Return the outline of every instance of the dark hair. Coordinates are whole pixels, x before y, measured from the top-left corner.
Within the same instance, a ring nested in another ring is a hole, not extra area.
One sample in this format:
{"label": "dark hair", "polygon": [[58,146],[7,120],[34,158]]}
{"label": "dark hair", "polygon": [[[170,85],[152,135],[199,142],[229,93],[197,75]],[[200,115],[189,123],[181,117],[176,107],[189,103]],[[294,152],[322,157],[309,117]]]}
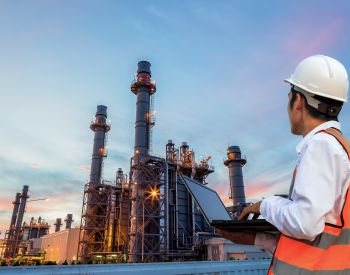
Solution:
{"label": "dark hair", "polygon": [[[319,110],[309,105],[304,94],[292,88],[291,90],[292,94],[289,107],[291,108],[293,107],[297,97],[296,95],[298,94],[303,98],[305,103],[305,107],[308,113],[312,118],[319,119],[326,121],[334,120],[338,121],[338,114],[335,116],[331,116],[328,114],[320,112]],[[340,111],[343,104],[343,102],[338,101],[320,96],[314,94],[313,98],[320,101],[320,102],[329,105],[327,106],[333,107],[337,109],[340,108],[339,111]]]}

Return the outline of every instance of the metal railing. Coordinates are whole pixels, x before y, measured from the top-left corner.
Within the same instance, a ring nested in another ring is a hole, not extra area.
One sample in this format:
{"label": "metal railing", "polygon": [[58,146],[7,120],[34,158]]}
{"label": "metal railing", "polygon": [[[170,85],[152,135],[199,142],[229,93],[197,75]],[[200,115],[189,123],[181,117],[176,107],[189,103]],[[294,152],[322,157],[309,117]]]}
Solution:
{"label": "metal railing", "polygon": [[257,275],[266,275],[271,260],[237,260],[235,261],[212,261],[190,262],[149,263],[141,264],[116,264],[94,265],[69,265],[47,266],[32,266],[10,267],[0,267],[0,272],[2,275],[11,274],[18,274],[25,273],[26,275],[61,274],[97,274],[102,275],[123,274],[130,275],[134,274],[151,275],[175,275],[179,274],[224,275],[232,274]]}

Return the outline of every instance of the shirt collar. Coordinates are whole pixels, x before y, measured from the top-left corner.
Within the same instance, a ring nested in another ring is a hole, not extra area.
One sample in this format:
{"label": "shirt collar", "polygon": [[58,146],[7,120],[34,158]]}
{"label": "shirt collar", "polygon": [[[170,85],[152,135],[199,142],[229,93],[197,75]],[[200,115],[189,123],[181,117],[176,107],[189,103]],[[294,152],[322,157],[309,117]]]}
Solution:
{"label": "shirt collar", "polygon": [[300,153],[302,148],[307,141],[316,133],[322,130],[324,130],[330,128],[335,128],[339,130],[341,130],[341,126],[339,122],[332,120],[323,123],[316,127],[312,130],[300,141],[296,147],[296,150],[298,154]]}

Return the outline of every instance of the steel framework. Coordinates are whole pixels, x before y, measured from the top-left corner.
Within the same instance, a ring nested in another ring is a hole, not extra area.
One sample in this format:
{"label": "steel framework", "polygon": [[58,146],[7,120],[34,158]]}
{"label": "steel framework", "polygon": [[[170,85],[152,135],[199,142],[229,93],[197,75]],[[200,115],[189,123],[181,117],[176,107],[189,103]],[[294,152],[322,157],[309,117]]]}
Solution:
{"label": "steel framework", "polygon": [[167,200],[168,192],[166,174],[166,162],[161,158],[150,156],[147,161],[143,161],[136,155],[131,162],[130,181],[129,181],[132,192],[131,200],[132,204],[129,233],[129,262],[150,262],[159,261],[167,257],[168,252],[167,229]]}
{"label": "steel framework", "polygon": [[81,219],[78,255],[78,259],[85,263],[91,261],[94,254],[99,253],[112,253],[121,252],[126,254],[127,248],[127,230],[129,206],[130,198],[127,186],[113,185],[103,183],[98,185],[94,184],[91,187],[89,183],[85,185]]}
{"label": "steel framework", "polygon": [[184,141],[178,150],[170,139],[166,145],[166,154],[169,192],[169,214],[168,218],[169,222],[169,259],[175,259],[182,258],[202,260],[204,254],[202,250],[204,239],[213,236],[213,230],[205,220],[197,205],[179,176],[181,174],[191,177],[205,185],[205,180],[208,175],[214,171],[214,167],[207,164],[210,157],[197,164],[195,161],[194,153]]}

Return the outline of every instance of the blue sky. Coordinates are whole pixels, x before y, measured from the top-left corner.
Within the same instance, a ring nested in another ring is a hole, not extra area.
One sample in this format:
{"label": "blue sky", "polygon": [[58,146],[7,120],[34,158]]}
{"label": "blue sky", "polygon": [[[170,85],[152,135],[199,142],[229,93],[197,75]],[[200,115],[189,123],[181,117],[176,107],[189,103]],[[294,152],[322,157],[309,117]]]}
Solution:
{"label": "blue sky", "polygon": [[[118,166],[128,171],[134,138],[135,96],[129,91],[138,60],[149,60],[152,64],[152,74],[158,85],[155,101],[157,119],[153,137],[155,154],[163,155],[166,142],[171,138],[177,145],[186,140],[199,156],[211,155],[216,172],[208,177],[209,186],[217,190],[224,202],[228,202],[228,174],[223,162],[227,145],[239,145],[249,161],[244,168],[246,192],[251,201],[273,194],[287,192],[295,160],[295,146],[301,137],[291,136],[286,109],[288,87],[282,80],[290,75],[299,61],[310,55],[319,53],[332,56],[340,60],[349,71],[350,65],[349,1],[149,1],[0,1],[0,118],[1,131],[0,144],[0,231],[8,226],[12,208],[11,201],[24,184],[30,185],[31,198],[50,197],[49,202],[33,202],[28,204],[25,219],[41,216],[51,223],[57,218],[73,212],[76,226],[80,221],[83,186],[88,179],[93,137],[89,124],[98,104],[106,104],[112,124],[108,142],[109,154],[105,164],[104,178],[114,180]],[[340,117],[343,122],[350,121],[350,107],[345,106]],[[350,134],[350,124],[343,123],[344,134]]]}

